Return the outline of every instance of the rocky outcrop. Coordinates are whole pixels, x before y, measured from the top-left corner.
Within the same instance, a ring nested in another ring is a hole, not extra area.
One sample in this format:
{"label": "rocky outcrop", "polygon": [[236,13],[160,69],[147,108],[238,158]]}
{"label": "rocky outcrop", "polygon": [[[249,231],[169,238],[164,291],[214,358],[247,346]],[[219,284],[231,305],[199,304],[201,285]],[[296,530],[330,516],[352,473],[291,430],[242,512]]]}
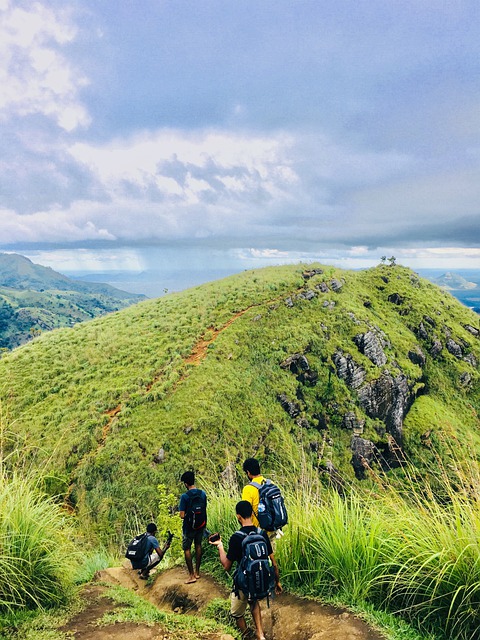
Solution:
{"label": "rocky outcrop", "polygon": [[317,275],[323,274],[323,269],[319,268],[316,268],[311,270],[307,270],[302,273],[302,277],[306,280],[311,278]]}
{"label": "rocky outcrop", "polygon": [[466,330],[476,337],[479,337],[480,335],[480,331],[472,326],[468,324],[464,325],[464,327]]}
{"label": "rocky outcrop", "polygon": [[441,353],[443,349],[443,346],[441,342],[437,339],[435,339],[432,344],[431,348],[430,349],[430,354],[432,358],[437,359]]}
{"label": "rocky outcrop", "polygon": [[353,389],[358,389],[364,382],[366,373],[364,369],[354,361],[351,355],[349,354],[344,355],[342,351],[338,350],[333,356],[333,361],[336,367],[338,377],[345,381],[347,385]]}
{"label": "rocky outcrop", "polygon": [[371,360],[371,362],[377,366],[382,366],[386,364],[387,358],[383,350],[380,342],[374,332],[370,331],[364,334],[359,334],[353,338],[353,339],[359,350],[362,353]]}
{"label": "rocky outcrop", "polygon": [[360,420],[354,412],[348,412],[344,414],[342,421],[342,428],[353,431],[357,435],[363,433],[364,428],[365,420]]}
{"label": "rocky outcrop", "polygon": [[469,353],[462,359],[465,361],[469,363],[472,367],[476,368],[477,366],[477,360],[474,354],[473,353]]}
{"label": "rocky outcrop", "polygon": [[408,357],[412,363],[417,365],[421,367],[424,367],[426,363],[426,358],[422,350],[418,347],[414,349],[409,351],[408,353]]}
{"label": "rocky outcrop", "polygon": [[427,340],[428,338],[428,333],[423,322],[421,322],[415,332],[419,338],[423,340]]}
{"label": "rocky outcrop", "polygon": [[343,286],[343,284],[340,280],[336,279],[332,279],[329,284],[330,284],[330,288],[335,292],[336,292],[340,291]]}
{"label": "rocky outcrop", "polygon": [[388,296],[388,301],[396,305],[400,305],[403,304],[404,300],[398,293],[393,293]]}
{"label": "rocky outcrop", "polygon": [[360,480],[365,479],[366,475],[366,472],[373,462],[379,462],[381,458],[380,452],[373,442],[363,438],[354,436],[352,439],[351,446],[352,456],[351,461],[356,477]]}
{"label": "rocky outcrop", "polygon": [[320,292],[324,293],[328,293],[330,290],[328,286],[325,282],[318,283],[320,284],[315,285],[315,288],[319,290]]}
{"label": "rocky outcrop", "polygon": [[283,409],[287,412],[290,417],[295,418],[299,415],[301,410],[299,405],[293,401],[289,400],[285,393],[281,393],[277,397]]}
{"label": "rocky outcrop", "polygon": [[388,371],[384,371],[379,378],[361,387],[358,391],[361,406],[369,417],[381,419],[385,423],[387,431],[393,438],[398,446],[402,447],[403,421],[414,399],[405,375],[401,374],[394,378]]}
{"label": "rocky outcrop", "polygon": [[315,385],[318,380],[318,374],[316,370],[311,369],[307,358],[304,354],[296,353],[289,357],[280,364],[280,367],[284,369],[288,369],[293,373],[297,375],[297,379],[303,384],[306,384],[311,386]]}
{"label": "rocky outcrop", "polygon": [[459,359],[463,357],[463,351],[461,346],[452,339],[450,337],[447,341],[446,346],[447,350],[453,355]]}

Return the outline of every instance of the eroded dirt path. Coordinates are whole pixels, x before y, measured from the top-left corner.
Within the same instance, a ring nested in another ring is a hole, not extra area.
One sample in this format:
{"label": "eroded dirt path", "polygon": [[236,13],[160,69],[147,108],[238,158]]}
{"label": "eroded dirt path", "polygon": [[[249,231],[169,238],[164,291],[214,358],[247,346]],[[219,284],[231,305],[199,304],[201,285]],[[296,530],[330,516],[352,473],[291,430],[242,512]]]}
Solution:
{"label": "eroded dirt path", "polygon": [[[265,630],[268,640],[355,640],[384,640],[381,634],[353,615],[343,610],[327,606],[289,594],[283,594],[274,600],[269,609],[264,602],[262,608]],[[213,598],[228,598],[228,590],[208,576],[204,576],[194,584],[185,585],[186,572],[179,567],[160,572],[156,576],[153,584],[149,585],[138,579],[136,572],[123,567],[119,567],[100,572],[99,581],[120,585],[135,592],[165,611],[178,614],[200,615]],[[108,594],[108,588],[94,583],[85,590],[85,597],[89,601],[87,607],[70,621],[62,630],[71,634],[72,640],[130,640],[134,638],[140,640],[162,640],[173,637],[159,625],[148,626],[143,624],[121,623],[99,627],[95,624],[105,613],[122,607],[101,596],[102,590]],[[232,640],[231,636],[224,634],[204,634],[197,637],[203,640]]]}

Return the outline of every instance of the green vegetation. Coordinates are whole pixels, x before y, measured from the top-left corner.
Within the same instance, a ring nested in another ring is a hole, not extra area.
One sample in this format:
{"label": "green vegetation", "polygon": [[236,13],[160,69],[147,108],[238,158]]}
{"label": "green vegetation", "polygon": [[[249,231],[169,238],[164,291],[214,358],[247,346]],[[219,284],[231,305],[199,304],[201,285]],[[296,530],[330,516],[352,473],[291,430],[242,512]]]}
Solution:
{"label": "green vegetation", "polygon": [[79,322],[89,320],[126,307],[137,302],[146,296],[128,293],[105,284],[83,282],[71,279],[50,269],[33,263],[24,256],[0,253],[0,329],[0,349],[5,351],[28,341],[46,331],[61,327],[70,327]]}
{"label": "green vegetation", "polygon": [[[257,270],[139,304],[70,329],[55,330],[3,356],[0,362],[0,398],[3,420],[10,428],[0,434],[0,449],[5,471],[40,472],[42,490],[61,498],[78,516],[84,531],[105,545],[121,545],[153,517],[165,531],[179,526],[172,512],[182,488],[179,476],[189,466],[211,487],[210,516],[226,537],[236,526],[231,504],[237,499],[243,458],[252,455],[261,459],[263,469],[290,490],[292,522],[278,548],[287,587],[330,600],[340,598],[351,606],[397,612],[428,630],[444,627],[452,638],[467,639],[478,619],[478,497],[467,490],[457,471],[467,458],[478,464],[480,449],[480,393],[478,316],[458,303],[452,296],[389,259],[389,263],[364,272],[347,272],[328,267],[298,265]],[[378,353],[376,360],[361,341],[368,335]],[[216,486],[221,477],[235,489],[223,494]],[[354,454],[359,442],[366,453]],[[340,489],[343,500],[329,487]]]}
{"label": "green vegetation", "polygon": [[46,607],[64,603],[71,592],[75,570],[78,559],[73,537],[73,529],[68,522],[69,518],[62,509],[40,491],[33,481],[14,474],[10,478],[0,473],[0,611],[9,611],[21,608]]}

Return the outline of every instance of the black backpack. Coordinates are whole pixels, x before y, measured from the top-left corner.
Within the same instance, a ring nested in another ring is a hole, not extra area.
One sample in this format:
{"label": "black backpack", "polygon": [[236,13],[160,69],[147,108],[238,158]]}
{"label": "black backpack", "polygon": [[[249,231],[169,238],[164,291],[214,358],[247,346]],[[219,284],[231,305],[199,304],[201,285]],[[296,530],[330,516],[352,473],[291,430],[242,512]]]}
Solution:
{"label": "black backpack", "polygon": [[188,497],[188,504],[185,515],[185,519],[188,529],[196,531],[206,526],[207,521],[206,504],[206,499],[201,490],[197,489],[192,491]]}
{"label": "black backpack", "polygon": [[288,516],[283,497],[280,490],[272,481],[267,479],[261,484],[254,481],[249,483],[259,490],[259,501],[257,517],[260,527],[265,530],[271,532],[281,528],[288,523]]}
{"label": "black backpack", "polygon": [[253,601],[260,600],[266,597],[268,601],[274,590],[274,571],[268,556],[268,552],[267,543],[264,536],[258,531],[249,533],[238,531],[237,534],[243,536],[242,545],[242,556],[234,576],[234,580],[235,592],[242,591],[249,601]]}
{"label": "black backpack", "polygon": [[138,535],[128,544],[126,552],[125,557],[132,561],[133,564],[139,563],[144,559],[147,554],[149,533],[144,533]]}

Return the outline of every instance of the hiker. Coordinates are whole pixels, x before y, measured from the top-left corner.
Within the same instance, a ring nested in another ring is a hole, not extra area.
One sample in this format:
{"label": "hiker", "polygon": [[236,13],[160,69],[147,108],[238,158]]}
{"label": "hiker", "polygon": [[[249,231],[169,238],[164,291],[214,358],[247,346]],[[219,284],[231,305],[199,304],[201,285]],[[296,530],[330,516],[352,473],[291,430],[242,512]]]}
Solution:
{"label": "hiker", "polygon": [[[193,471],[187,471],[180,477],[187,490],[187,491],[181,495],[179,506],[179,514],[183,521],[182,530],[182,546],[189,576],[185,583],[188,584],[196,582],[200,577],[200,568],[202,556],[202,540],[204,536],[207,520],[206,507],[207,509],[207,497],[205,491],[195,488],[195,477]],[[191,548],[193,543],[195,554],[195,571],[193,565],[192,553]]]}
{"label": "hiker", "polygon": [[[257,640],[265,640],[262,624],[261,610],[259,600],[254,597],[254,591],[247,595],[239,586],[241,579],[239,575],[246,566],[243,559],[248,554],[247,545],[250,538],[257,547],[262,546],[266,549],[267,561],[271,568],[266,573],[271,573],[273,569],[275,594],[280,594],[282,590],[278,569],[268,535],[255,526],[252,519],[253,513],[251,503],[242,499],[236,506],[236,516],[241,528],[230,537],[228,550],[226,554],[221,539],[217,534],[210,536],[209,543],[218,547],[220,562],[226,571],[230,570],[233,563],[237,561],[237,570],[234,576],[234,584],[231,596],[231,614],[235,619],[238,627],[242,634],[242,637],[246,637],[248,632],[244,615],[248,604],[255,624]],[[252,576],[251,583],[257,585],[258,581]],[[261,597],[266,597],[264,592]],[[272,587],[271,583],[267,589]]]}
{"label": "hiker", "polygon": [[255,526],[261,527],[268,535],[274,549],[275,539],[283,535],[282,529],[288,522],[288,516],[283,497],[280,490],[271,480],[267,479],[261,474],[259,461],[254,458],[247,458],[243,464],[243,469],[249,479],[249,483],[245,485],[242,491],[242,500],[246,500],[252,505],[253,515],[252,519]]}
{"label": "hiker", "polygon": [[138,570],[138,574],[141,579],[147,580],[149,576],[150,571],[160,563],[171,544],[173,535],[169,534],[165,543],[162,549],[160,549],[159,543],[155,535],[157,531],[157,525],[152,522],[147,525],[145,533],[138,536],[130,543],[127,549],[126,556],[131,562],[132,568]]}

